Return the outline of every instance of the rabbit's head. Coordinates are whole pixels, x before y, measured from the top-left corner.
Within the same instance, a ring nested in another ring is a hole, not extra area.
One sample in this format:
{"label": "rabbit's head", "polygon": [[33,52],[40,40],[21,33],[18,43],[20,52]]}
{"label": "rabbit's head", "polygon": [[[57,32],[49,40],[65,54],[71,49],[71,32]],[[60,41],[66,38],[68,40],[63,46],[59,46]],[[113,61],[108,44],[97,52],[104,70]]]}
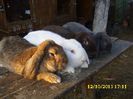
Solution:
{"label": "rabbit's head", "polygon": [[73,39],[70,39],[66,41],[65,44],[65,49],[64,49],[69,58],[69,60],[68,58],[69,62],[68,65],[70,62],[70,65],[74,66],[72,67],[77,67],[82,65],[83,63],[90,64],[90,62],[87,54],[85,50],[82,46],[77,40]]}
{"label": "rabbit's head", "polygon": [[79,32],[81,33],[74,33],[77,34],[75,37],[82,45],[83,47],[86,51],[89,57],[90,58],[96,56],[97,50],[95,39],[93,38],[94,37],[89,34],[84,32]]}
{"label": "rabbit's head", "polygon": [[66,67],[68,60],[66,55],[62,47],[58,45],[53,41],[50,41],[49,45],[45,48],[45,54],[43,59],[43,63],[46,69],[51,72],[61,71],[62,70]]}

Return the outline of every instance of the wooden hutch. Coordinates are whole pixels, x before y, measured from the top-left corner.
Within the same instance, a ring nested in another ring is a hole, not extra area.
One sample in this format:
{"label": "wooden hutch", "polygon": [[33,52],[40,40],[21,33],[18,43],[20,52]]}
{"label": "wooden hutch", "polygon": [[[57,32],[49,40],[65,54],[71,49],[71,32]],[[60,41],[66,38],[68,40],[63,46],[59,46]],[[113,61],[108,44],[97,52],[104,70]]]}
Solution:
{"label": "wooden hutch", "polygon": [[68,21],[75,20],[76,18],[76,0],[0,0],[0,31],[4,33],[14,33],[16,34],[26,32],[32,30],[40,29],[47,25],[52,24],[62,24]]}

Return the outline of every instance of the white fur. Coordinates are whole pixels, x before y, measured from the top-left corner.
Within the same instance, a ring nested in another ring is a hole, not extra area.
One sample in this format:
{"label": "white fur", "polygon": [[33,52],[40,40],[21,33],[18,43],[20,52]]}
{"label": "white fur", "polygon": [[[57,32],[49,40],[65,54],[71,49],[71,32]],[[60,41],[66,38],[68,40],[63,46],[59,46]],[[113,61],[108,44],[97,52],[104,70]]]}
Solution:
{"label": "white fur", "polygon": [[[87,68],[90,63],[88,56],[86,52],[82,46],[77,40],[73,39],[66,39],[57,34],[54,33],[49,31],[42,30],[38,30],[38,31],[29,32],[24,38],[25,39],[31,43],[35,45],[39,45],[42,42],[49,39],[55,41],[55,43],[56,43],[61,46],[62,46],[68,58],[68,63],[67,67],[65,71],[70,72],[68,73],[73,73],[75,72],[74,68],[79,67]],[[74,52],[74,53],[72,52],[73,50]]]}

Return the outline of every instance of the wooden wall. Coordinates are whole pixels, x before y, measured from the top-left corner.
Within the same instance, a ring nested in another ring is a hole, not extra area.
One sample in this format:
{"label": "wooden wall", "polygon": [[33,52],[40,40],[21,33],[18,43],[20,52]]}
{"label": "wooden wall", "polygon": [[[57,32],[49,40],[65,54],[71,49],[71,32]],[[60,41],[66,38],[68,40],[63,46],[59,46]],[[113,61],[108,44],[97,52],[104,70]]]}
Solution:
{"label": "wooden wall", "polygon": [[44,26],[52,23],[56,15],[56,0],[31,0],[30,4],[31,6],[31,14],[32,18],[33,26],[35,26],[35,28],[40,28]]}
{"label": "wooden wall", "polygon": [[0,28],[5,28],[5,16],[4,11],[3,0],[0,0]]}
{"label": "wooden wall", "polygon": [[[14,31],[12,32],[17,32],[17,33],[25,31],[29,29],[29,27],[35,29],[40,29],[47,25],[54,24],[63,24],[69,21],[76,21],[76,19],[82,20],[87,22],[88,21],[93,21],[94,5],[94,1],[96,0],[28,0],[30,1],[31,19],[27,20],[15,21],[17,22],[11,22],[11,23],[6,21],[2,22],[4,20],[6,20],[5,11],[2,15],[0,11],[0,25],[3,26],[3,27],[0,27],[0,28],[4,30],[4,28],[5,26],[6,27],[5,31],[9,32]],[[58,8],[58,3],[61,2],[60,4],[62,4],[61,6],[63,7],[64,5],[64,13],[60,14],[58,13],[60,9],[61,11],[62,9],[63,8]],[[0,0],[0,4],[2,1],[4,0]],[[4,24],[6,25],[3,25]]]}
{"label": "wooden wall", "polygon": [[94,11],[94,7],[95,5],[94,4],[95,0],[77,0],[77,15],[78,19],[82,19],[86,21],[92,21],[93,19]]}
{"label": "wooden wall", "polygon": [[[59,24],[60,25],[65,23],[69,21],[74,21],[75,20],[76,22],[76,0],[57,0],[57,8],[56,13],[57,11],[56,16],[53,23],[55,24]],[[58,7],[58,3],[61,3],[59,5],[63,5],[61,6],[59,6]],[[59,11],[60,10],[62,11]],[[59,13],[60,12],[62,13]]]}
{"label": "wooden wall", "polygon": [[[38,29],[42,29],[44,26],[52,24],[63,24],[68,21],[70,21],[76,19],[76,0],[29,0],[30,4],[31,19],[25,20],[17,20],[9,22],[6,17],[6,12],[4,11],[5,12],[0,12],[0,29],[9,33],[12,32],[19,33],[24,32],[30,29],[31,27],[34,30]],[[62,4],[63,7],[66,1],[67,2],[69,3],[65,6],[67,8],[64,8],[68,10],[64,11],[64,14],[60,14],[59,16],[58,11],[59,10],[57,7],[59,2],[64,2],[59,4]],[[0,0],[0,5],[1,3],[4,7],[3,0]],[[20,1],[21,3],[21,0]]]}

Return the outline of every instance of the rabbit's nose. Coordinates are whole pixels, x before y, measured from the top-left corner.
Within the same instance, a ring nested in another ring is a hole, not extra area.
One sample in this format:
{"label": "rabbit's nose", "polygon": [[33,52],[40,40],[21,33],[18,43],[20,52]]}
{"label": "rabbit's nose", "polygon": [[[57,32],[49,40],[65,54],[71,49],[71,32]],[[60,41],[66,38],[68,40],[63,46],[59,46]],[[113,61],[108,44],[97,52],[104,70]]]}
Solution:
{"label": "rabbit's nose", "polygon": [[82,60],[83,63],[91,64],[90,63],[88,60]]}
{"label": "rabbit's nose", "polygon": [[60,61],[60,57],[59,56],[55,56],[56,63],[59,63]]}
{"label": "rabbit's nose", "polygon": [[90,61],[88,60],[85,61],[87,62],[85,63],[90,64]]}

